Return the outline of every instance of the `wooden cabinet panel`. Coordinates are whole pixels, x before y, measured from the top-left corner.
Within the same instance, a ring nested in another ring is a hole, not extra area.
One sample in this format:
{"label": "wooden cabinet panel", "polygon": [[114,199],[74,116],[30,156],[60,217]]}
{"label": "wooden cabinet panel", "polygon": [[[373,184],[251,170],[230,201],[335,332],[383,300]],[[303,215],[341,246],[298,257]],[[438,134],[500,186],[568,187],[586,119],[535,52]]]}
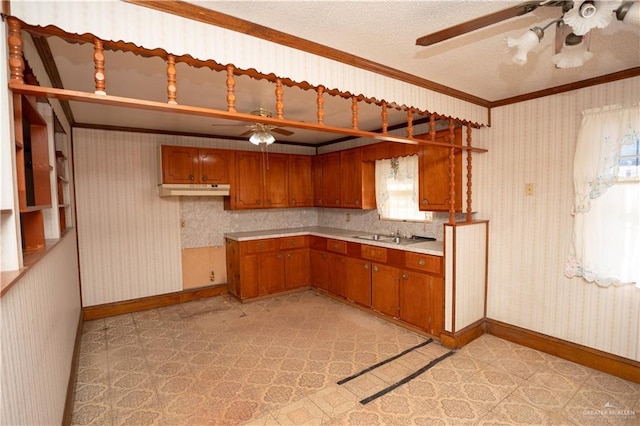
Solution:
{"label": "wooden cabinet panel", "polygon": [[347,257],[345,256],[332,253],[329,253],[330,282],[329,291],[338,296],[345,298],[347,297]]}
{"label": "wooden cabinet panel", "polygon": [[352,258],[347,258],[347,285],[346,294],[348,299],[354,302],[367,307],[371,307],[371,266],[370,261]]}
{"label": "wooden cabinet panel", "polygon": [[322,194],[323,206],[328,207],[339,207],[342,205],[341,198],[341,171],[340,152],[335,152],[322,155]]}
{"label": "wooden cabinet panel", "polygon": [[330,272],[329,255],[327,252],[320,250],[312,249],[310,253],[310,281],[312,286],[328,291],[330,287]]}
{"label": "wooden cabinet panel", "polygon": [[295,155],[289,157],[289,203],[290,207],[309,207],[314,205],[314,186],[312,176],[312,163],[311,156],[299,155]]}
{"label": "wooden cabinet panel", "polygon": [[347,242],[345,241],[330,239],[328,239],[327,242],[327,247],[326,245],[327,250],[338,253],[347,254]]}
{"label": "wooden cabinet panel", "polygon": [[383,247],[372,246],[364,244],[361,247],[361,257],[366,259],[378,261],[383,263],[387,261],[387,249]]}
{"label": "wooden cabinet panel", "polygon": [[372,308],[380,312],[397,318],[399,314],[399,281],[401,274],[401,269],[390,266],[373,263],[372,266],[371,280],[372,288]]}
{"label": "wooden cabinet panel", "polygon": [[[419,188],[420,199],[419,206],[420,210],[431,211],[448,211],[450,198],[449,181],[449,160],[450,148],[426,145],[421,147],[420,154],[419,167],[420,171]],[[458,150],[455,154],[455,207],[458,212],[462,210],[462,152]],[[436,141],[451,143],[451,136],[447,129],[436,133]],[[461,144],[461,128],[455,128],[454,133],[455,138],[454,143]],[[415,136],[419,139],[430,139],[429,134]]]}
{"label": "wooden cabinet panel", "polygon": [[304,248],[309,246],[309,237],[305,236],[293,236],[289,237],[278,238],[280,250],[285,250],[299,248]]}
{"label": "wooden cabinet panel", "polygon": [[444,327],[444,306],[445,302],[444,293],[444,279],[433,277],[430,280],[430,290],[429,313],[427,332],[435,336],[439,336]]}
{"label": "wooden cabinet panel", "polygon": [[418,253],[406,252],[405,255],[405,266],[408,268],[415,269],[420,271],[429,272],[440,275],[442,275],[442,257]]}
{"label": "wooden cabinet panel", "polygon": [[310,253],[309,249],[297,249],[295,250],[289,250],[284,253],[285,261],[285,289],[290,289],[302,287],[309,285],[310,267]]}
{"label": "wooden cabinet panel", "polygon": [[263,239],[247,241],[242,243],[246,248],[246,253],[250,254],[255,253],[275,251],[279,249],[280,243],[278,239],[273,238],[271,239]]}
{"label": "wooden cabinet panel", "polygon": [[263,162],[264,174],[263,172],[265,190],[263,206],[271,208],[289,207],[288,155],[279,154],[269,154],[267,153]]}
{"label": "wooden cabinet panel", "polygon": [[239,291],[237,296],[242,299],[254,297],[258,296],[259,293],[258,288],[258,262],[257,255],[244,255],[239,261],[239,277],[238,281]]}
{"label": "wooden cabinet panel", "polygon": [[229,184],[234,171],[234,151],[226,150],[200,148],[198,151],[199,167],[199,176],[201,183],[218,184]]}
{"label": "wooden cabinet panel", "polygon": [[403,271],[400,279],[399,290],[399,315],[400,319],[408,323],[423,329],[427,329],[429,312],[429,281],[432,277],[425,274]]}
{"label": "wooden cabinet panel", "polygon": [[236,153],[236,177],[234,190],[235,192],[235,208],[242,209],[254,209],[263,207],[264,187],[262,172],[262,160],[260,153],[244,151],[240,151]]}
{"label": "wooden cabinet panel", "polygon": [[361,166],[361,151],[358,149],[351,149],[340,152],[340,159],[342,176],[341,183],[341,193],[342,207],[353,208],[360,208],[362,204],[362,177],[360,172]]}
{"label": "wooden cabinet panel", "polygon": [[284,290],[285,284],[284,255],[280,252],[273,252],[271,253],[265,253],[257,255],[258,287],[258,295],[266,295],[276,293]]}
{"label": "wooden cabinet panel", "polygon": [[312,158],[312,173],[313,185],[314,201],[313,205],[317,207],[324,207],[323,190],[323,156],[317,155]]}

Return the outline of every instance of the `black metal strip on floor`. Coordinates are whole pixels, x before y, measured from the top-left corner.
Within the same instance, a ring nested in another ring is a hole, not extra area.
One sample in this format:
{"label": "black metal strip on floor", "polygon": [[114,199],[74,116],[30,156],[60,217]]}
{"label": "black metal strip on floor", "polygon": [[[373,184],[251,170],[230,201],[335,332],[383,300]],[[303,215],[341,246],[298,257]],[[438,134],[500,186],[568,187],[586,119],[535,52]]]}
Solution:
{"label": "black metal strip on floor", "polygon": [[454,351],[449,351],[449,352],[433,360],[426,365],[415,372],[406,377],[402,379],[398,382],[380,391],[375,394],[364,399],[359,402],[364,405],[380,397],[402,385],[417,377],[425,372],[443,360],[447,358],[455,353]]}
{"label": "black metal strip on floor", "polygon": [[412,351],[421,347],[425,346],[433,341],[430,337],[429,339],[417,345],[407,349],[402,352],[387,359],[378,363],[359,372],[353,375],[343,379],[337,382],[338,385],[341,385],[362,375],[372,370],[388,363],[403,356]]}

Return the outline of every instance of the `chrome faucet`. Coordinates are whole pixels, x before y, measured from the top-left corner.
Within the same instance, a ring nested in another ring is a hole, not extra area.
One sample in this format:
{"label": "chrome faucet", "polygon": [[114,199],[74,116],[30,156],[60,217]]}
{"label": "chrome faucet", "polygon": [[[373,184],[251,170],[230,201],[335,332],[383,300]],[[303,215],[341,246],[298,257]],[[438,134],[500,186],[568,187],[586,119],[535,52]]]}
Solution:
{"label": "chrome faucet", "polygon": [[397,229],[395,235],[396,238],[400,238],[401,236],[400,231],[401,230]]}

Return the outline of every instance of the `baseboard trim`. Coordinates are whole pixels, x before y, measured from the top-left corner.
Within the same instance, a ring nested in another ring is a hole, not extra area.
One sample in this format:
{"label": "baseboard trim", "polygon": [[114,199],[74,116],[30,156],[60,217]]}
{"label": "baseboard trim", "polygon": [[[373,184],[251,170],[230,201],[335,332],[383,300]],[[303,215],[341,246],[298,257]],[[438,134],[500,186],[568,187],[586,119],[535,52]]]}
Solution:
{"label": "baseboard trim", "polygon": [[450,349],[457,349],[462,347],[484,334],[486,333],[485,324],[485,319],[483,318],[473,323],[459,331],[454,333],[443,331],[440,337],[442,345]]}
{"label": "baseboard trim", "polygon": [[72,419],[73,413],[76,382],[80,351],[82,333],[83,319],[83,314],[80,313],[77,326],[73,352],[69,377],[62,422],[62,426],[67,426],[72,424]]}
{"label": "baseboard trim", "polygon": [[640,362],[563,340],[495,320],[487,319],[486,324],[486,330],[488,334],[528,347],[601,371],[640,384]]}
{"label": "baseboard trim", "polygon": [[167,306],[203,298],[218,296],[227,293],[227,286],[226,284],[217,286],[192,289],[171,293],[106,304],[87,307],[83,307],[83,320],[86,321],[146,310]]}

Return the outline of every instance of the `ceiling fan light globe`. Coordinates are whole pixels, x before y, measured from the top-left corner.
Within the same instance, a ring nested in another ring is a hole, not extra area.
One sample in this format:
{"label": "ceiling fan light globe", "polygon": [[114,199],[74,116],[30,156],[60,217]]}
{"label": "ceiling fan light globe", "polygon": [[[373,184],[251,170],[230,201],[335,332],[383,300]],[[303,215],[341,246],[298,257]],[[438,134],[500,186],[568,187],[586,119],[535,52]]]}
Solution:
{"label": "ceiling fan light globe", "polygon": [[517,47],[518,49],[516,53],[512,59],[515,64],[522,65],[527,64],[527,55],[532,49],[538,45],[544,34],[544,32],[539,27],[534,27],[516,39],[509,37],[507,39],[507,47]]}
{"label": "ceiling fan light globe", "polygon": [[249,139],[249,142],[257,146],[264,144],[269,145],[275,142],[275,137],[270,133],[266,131],[257,131],[252,134]]}
{"label": "ceiling fan light globe", "polygon": [[594,28],[604,28],[610,24],[614,17],[614,12],[621,4],[621,0],[608,1],[580,1],[574,2],[573,8],[566,12],[563,17],[564,22],[572,27],[573,31],[576,35],[584,35]]}
{"label": "ceiling fan light globe", "polygon": [[587,61],[593,57],[593,53],[588,51],[583,43],[575,45],[569,45],[565,44],[561,52],[552,57],[552,61],[556,66],[558,68],[573,68],[582,66]]}

